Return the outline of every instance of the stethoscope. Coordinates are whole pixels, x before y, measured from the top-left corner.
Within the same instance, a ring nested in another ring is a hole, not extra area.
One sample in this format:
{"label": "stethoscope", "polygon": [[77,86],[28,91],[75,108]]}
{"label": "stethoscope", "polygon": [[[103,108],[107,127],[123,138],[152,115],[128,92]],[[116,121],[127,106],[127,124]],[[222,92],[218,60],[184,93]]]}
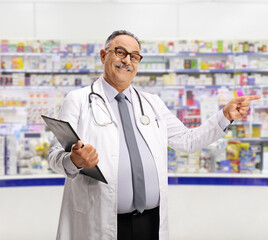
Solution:
{"label": "stethoscope", "polygon": [[[112,116],[103,97],[99,94],[94,92],[93,87],[94,83],[92,83],[91,86],[91,92],[88,96],[89,102],[94,120],[99,126],[106,126],[113,123]],[[97,121],[94,114],[92,106],[92,101],[91,96],[94,95],[98,97],[102,100],[105,107],[108,113],[111,120],[110,122],[105,122],[102,124]],[[144,113],[143,107],[142,103],[141,98],[138,92],[135,88],[133,88],[135,91],[137,95],[139,102],[141,112],[142,116],[140,118],[140,122],[144,125],[149,125],[150,121],[150,118],[146,115]]]}

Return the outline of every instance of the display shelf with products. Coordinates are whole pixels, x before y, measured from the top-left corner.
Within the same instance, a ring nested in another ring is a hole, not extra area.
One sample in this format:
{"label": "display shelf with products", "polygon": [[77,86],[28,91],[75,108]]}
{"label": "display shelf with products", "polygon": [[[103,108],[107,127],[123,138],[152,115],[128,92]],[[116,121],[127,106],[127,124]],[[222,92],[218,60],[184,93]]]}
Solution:
{"label": "display shelf with products", "polygon": [[[144,42],[142,50],[144,58],[140,65],[140,70],[150,69],[154,71],[159,70],[183,72],[183,70],[187,73],[198,73],[205,70],[213,73],[218,72],[229,72],[233,73],[237,69],[243,70],[250,68],[254,71],[265,71],[267,64],[266,55],[267,57],[267,42],[254,42],[254,47],[249,50],[245,47],[240,48],[240,43],[228,41],[221,41],[207,42],[194,40],[194,41],[155,42]],[[38,44],[34,41],[30,41],[17,43],[11,43],[6,40],[1,40],[1,50],[0,54],[2,71],[21,71],[30,72],[34,70],[46,71],[73,70],[82,70],[93,71],[102,69],[102,65],[98,55],[100,49],[103,48],[103,44],[96,43],[84,44],[70,44],[57,41],[39,41]],[[243,42],[243,46],[247,45]]]}
{"label": "display shelf with products", "polygon": [[[249,94],[258,94],[262,96],[263,102],[252,106],[251,115],[239,122],[234,122],[230,128],[225,141],[251,142],[247,147],[248,152],[252,143],[260,142],[265,150],[268,134],[266,125],[268,100],[268,78],[266,68],[268,59],[267,47],[268,41],[256,41],[252,43],[225,41],[174,41],[172,42],[143,42],[142,47],[143,60],[139,65],[138,73],[133,82],[136,87],[159,95],[171,111],[189,128],[197,127],[205,120],[204,113],[208,98],[213,104],[212,108],[216,111],[221,108],[233,97]],[[7,162],[17,163],[17,174],[43,174],[51,171],[44,157],[47,146],[52,136],[47,130],[39,115],[43,114],[56,117],[61,103],[67,92],[73,89],[89,85],[104,71],[98,53],[104,45],[99,43],[81,44],[71,44],[58,41],[30,41],[17,43],[1,40],[0,55],[1,64],[0,75],[0,125],[2,144],[6,143],[11,136],[16,136],[18,154],[5,161],[5,174],[10,174]],[[232,170],[224,154],[219,154],[219,159],[207,160],[203,155],[209,155],[211,149],[204,149],[200,152],[186,157],[188,166],[186,171],[182,161],[176,162],[176,167],[169,158],[169,172],[188,174],[194,173],[201,176],[203,172],[214,172],[218,174]],[[217,164],[209,166],[209,171],[205,168],[210,164],[199,165],[202,159],[206,162],[216,162],[226,170],[219,171]],[[256,174],[261,173],[263,169],[257,168],[256,173],[251,165],[250,171]],[[170,157],[178,155],[181,153],[169,153]],[[0,160],[8,157],[1,153]],[[223,152],[228,145],[226,142]],[[34,137],[36,133],[40,137]],[[181,170],[178,166],[182,166]]]}

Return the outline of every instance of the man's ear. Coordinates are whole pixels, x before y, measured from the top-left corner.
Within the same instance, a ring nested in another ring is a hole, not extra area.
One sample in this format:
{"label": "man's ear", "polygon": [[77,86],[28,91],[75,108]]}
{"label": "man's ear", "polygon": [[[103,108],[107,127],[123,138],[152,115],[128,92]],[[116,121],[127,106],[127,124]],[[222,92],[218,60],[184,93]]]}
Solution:
{"label": "man's ear", "polygon": [[106,53],[107,52],[103,49],[101,49],[100,52],[100,57],[103,64],[104,64]]}

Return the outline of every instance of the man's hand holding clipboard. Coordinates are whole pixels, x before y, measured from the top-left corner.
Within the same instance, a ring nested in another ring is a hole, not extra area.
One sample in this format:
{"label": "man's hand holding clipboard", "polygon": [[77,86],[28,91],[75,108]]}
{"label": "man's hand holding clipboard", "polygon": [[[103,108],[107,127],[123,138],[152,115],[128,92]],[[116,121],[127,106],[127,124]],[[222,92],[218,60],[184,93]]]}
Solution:
{"label": "man's hand holding clipboard", "polygon": [[88,144],[84,145],[80,139],[77,143],[72,146],[71,155],[71,159],[76,166],[76,167],[81,168],[90,168],[94,167],[98,164],[99,160],[98,158],[98,154],[96,150],[92,145]]}
{"label": "man's hand holding clipboard", "polygon": [[76,167],[80,168],[80,173],[88,176],[107,184],[107,182],[105,178],[97,165],[99,161],[97,152],[95,148],[89,144],[84,145],[72,127],[69,122],[64,121],[56,119],[41,115],[41,116],[55,136],[66,152],[71,152],[71,159],[76,166]]}

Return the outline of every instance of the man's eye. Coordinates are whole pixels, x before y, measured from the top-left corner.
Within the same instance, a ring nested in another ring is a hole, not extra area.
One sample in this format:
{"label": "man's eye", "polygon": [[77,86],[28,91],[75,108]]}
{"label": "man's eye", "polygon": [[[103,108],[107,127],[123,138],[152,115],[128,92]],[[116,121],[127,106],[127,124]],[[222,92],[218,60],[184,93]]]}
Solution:
{"label": "man's eye", "polygon": [[136,54],[131,54],[131,58],[138,60],[139,58],[140,57]]}
{"label": "man's eye", "polygon": [[125,55],[126,52],[122,50],[117,50],[117,54],[122,56],[126,56]]}
{"label": "man's eye", "polygon": [[140,60],[140,56],[136,54],[131,54],[131,58],[136,60],[139,61]]}

